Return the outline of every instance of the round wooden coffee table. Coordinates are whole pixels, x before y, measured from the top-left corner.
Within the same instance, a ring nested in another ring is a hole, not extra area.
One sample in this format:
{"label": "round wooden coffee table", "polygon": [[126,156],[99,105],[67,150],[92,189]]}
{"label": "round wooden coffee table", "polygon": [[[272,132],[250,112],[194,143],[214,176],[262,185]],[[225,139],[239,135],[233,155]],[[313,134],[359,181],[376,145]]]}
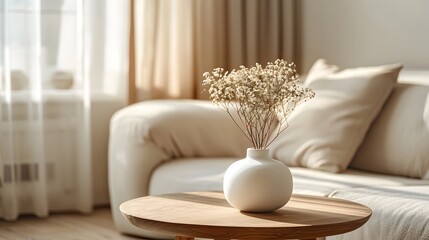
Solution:
{"label": "round wooden coffee table", "polygon": [[373,212],[367,207],[350,201],[324,197],[294,194],[288,203],[280,209],[267,213],[253,213],[241,212],[231,207],[225,199],[222,192],[190,192],[143,197],[124,202],[120,207],[120,211],[133,225],[147,230],[151,230],[166,234],[175,235],[176,239],[187,240],[196,237],[216,239],[309,239],[345,233],[356,229],[363,225],[370,217]]}

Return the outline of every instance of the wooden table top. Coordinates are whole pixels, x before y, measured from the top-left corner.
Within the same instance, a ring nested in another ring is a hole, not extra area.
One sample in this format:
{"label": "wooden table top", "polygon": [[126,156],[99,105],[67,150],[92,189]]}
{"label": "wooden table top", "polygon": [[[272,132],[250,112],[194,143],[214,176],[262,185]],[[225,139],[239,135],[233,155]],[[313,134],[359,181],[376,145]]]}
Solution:
{"label": "wooden table top", "polygon": [[225,199],[222,192],[189,192],[141,197],[122,203],[119,210],[132,224],[145,229],[178,236],[223,239],[303,239],[334,235],[348,232],[360,227],[370,218],[372,211],[366,206],[346,200],[315,196],[294,194],[286,205],[280,209],[267,213],[252,213],[242,212],[231,207]]}

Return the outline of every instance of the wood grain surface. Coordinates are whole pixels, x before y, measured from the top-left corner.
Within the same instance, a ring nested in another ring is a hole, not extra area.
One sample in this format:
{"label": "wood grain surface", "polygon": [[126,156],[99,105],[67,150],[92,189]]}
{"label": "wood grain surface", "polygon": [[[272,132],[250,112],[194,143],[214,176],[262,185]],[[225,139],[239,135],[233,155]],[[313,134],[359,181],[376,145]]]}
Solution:
{"label": "wood grain surface", "polygon": [[329,236],[349,232],[363,225],[370,217],[372,213],[368,207],[350,201],[332,198],[294,194],[289,202],[279,210],[267,213],[256,213],[240,212],[229,205],[221,192],[190,192],[142,197],[125,202],[120,207],[121,213],[132,223],[141,228],[179,236],[183,239],[195,237],[220,239],[303,239]]}

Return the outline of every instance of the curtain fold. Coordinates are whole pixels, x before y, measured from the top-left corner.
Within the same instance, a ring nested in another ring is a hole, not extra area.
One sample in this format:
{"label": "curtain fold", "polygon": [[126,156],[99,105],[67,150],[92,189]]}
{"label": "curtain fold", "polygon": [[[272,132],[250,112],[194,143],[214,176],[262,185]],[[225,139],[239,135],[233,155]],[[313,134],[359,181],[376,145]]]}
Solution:
{"label": "curtain fold", "polygon": [[136,96],[130,103],[149,99],[168,98],[205,98],[201,88],[202,74],[216,67],[222,67],[228,70],[244,65],[253,65],[257,62],[264,64],[269,61],[273,61],[278,58],[283,58],[289,61],[294,61],[295,34],[294,27],[294,10],[295,2],[291,0],[185,0],[178,1],[167,0],[144,0],[135,2],[134,15],[134,33],[135,55],[131,56],[135,62],[135,80],[130,82],[130,96]]}

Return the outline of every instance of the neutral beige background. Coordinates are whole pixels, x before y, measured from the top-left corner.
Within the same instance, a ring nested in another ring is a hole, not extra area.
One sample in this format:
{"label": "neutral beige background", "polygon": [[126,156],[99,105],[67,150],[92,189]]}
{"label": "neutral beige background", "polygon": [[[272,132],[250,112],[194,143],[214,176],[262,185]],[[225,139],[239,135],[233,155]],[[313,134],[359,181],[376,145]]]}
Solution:
{"label": "neutral beige background", "polygon": [[399,62],[403,63],[405,69],[429,69],[429,1],[425,0],[406,1],[400,0],[361,0],[357,1],[345,0],[299,0],[301,7],[301,63],[302,70],[307,71],[317,58],[326,58],[329,62],[338,64],[342,67],[353,67],[365,65],[378,65]]}

